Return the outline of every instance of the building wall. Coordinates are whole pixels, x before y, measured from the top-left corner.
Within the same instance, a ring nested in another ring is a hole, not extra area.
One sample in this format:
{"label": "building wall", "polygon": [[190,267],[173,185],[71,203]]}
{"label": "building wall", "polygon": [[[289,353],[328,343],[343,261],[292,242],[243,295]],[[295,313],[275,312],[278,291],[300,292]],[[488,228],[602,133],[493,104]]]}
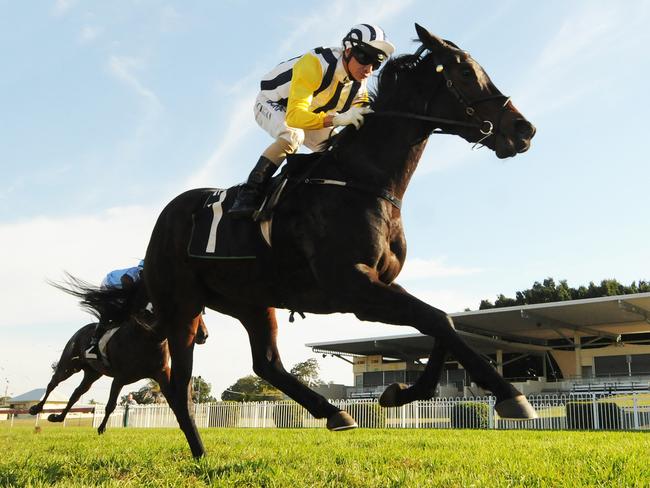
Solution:
{"label": "building wall", "polygon": [[[598,357],[627,355],[650,354],[650,345],[645,345],[625,344],[621,346],[613,345],[601,348],[583,349],[580,350],[580,368],[591,367],[593,372],[595,365],[595,358]],[[560,368],[565,379],[574,378],[582,375],[582,370],[578,373],[577,368],[576,352],[572,351],[555,351],[550,352]],[[599,376],[604,372],[598,371]]]}

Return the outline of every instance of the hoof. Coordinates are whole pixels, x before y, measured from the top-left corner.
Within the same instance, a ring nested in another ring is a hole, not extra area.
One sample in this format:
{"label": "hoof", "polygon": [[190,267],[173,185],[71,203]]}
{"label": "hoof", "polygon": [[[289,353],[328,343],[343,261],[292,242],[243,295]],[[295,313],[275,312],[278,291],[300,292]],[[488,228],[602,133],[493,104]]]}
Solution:
{"label": "hoof", "polygon": [[389,385],[382,394],[379,399],[379,405],[382,407],[396,407],[404,404],[398,401],[398,397],[400,392],[408,388],[408,386],[404,384],[400,383],[394,383]]}
{"label": "hoof", "polygon": [[519,395],[513,398],[505,400],[496,404],[495,409],[499,416],[504,419],[525,420],[530,420],[538,418],[538,415],[534,408],[530,404],[524,395]]}
{"label": "hoof", "polygon": [[339,431],[353,429],[358,427],[356,422],[347,412],[343,411],[339,411],[329,417],[326,425],[328,430],[333,431]]}
{"label": "hoof", "polygon": [[97,430],[99,436],[100,435],[104,434],[104,433],[106,429],[104,426],[99,426]]}
{"label": "hoof", "polygon": [[48,421],[51,422],[62,422],[63,420],[64,419],[55,414],[50,414],[48,417]]}
{"label": "hoof", "polygon": [[29,408],[29,412],[31,415],[35,415],[39,413],[40,413],[41,409],[36,405],[33,405],[33,406]]}

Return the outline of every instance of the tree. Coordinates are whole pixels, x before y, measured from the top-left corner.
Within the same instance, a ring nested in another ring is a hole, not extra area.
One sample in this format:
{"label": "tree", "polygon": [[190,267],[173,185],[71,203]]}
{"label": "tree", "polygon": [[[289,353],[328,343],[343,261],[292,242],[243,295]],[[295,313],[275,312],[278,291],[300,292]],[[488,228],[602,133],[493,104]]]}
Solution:
{"label": "tree", "polygon": [[512,306],[572,300],[646,292],[650,292],[650,282],[641,279],[638,283],[634,282],[629,286],[623,285],[614,279],[602,280],[599,286],[590,281],[588,287],[582,286],[575,288],[569,287],[566,280],[561,280],[557,285],[554,279],[549,277],[541,283],[535,282],[531,288],[521,291],[517,291],[514,299],[507,297],[502,294],[498,295],[493,305],[488,299],[480,302],[479,310]]}
{"label": "tree", "polygon": [[204,403],[216,401],[216,399],[210,395],[211,391],[211,385],[204,380],[200,375],[196,377],[192,377],[191,383],[192,387],[192,399],[194,403]]}
{"label": "tree", "polygon": [[[249,375],[242,378],[238,379],[236,383],[227,388],[221,395],[221,399],[225,401],[273,401],[283,399],[283,393],[262,379],[254,375]],[[325,383],[319,376],[319,366],[317,360],[312,358],[296,364],[291,368],[290,373],[309,386],[315,386],[324,385]]]}
{"label": "tree", "polygon": [[326,384],[319,378],[319,372],[320,368],[316,359],[312,358],[298,363],[291,368],[290,373],[309,386],[319,386]]}
{"label": "tree", "polygon": [[121,396],[120,403],[122,405],[126,404],[129,393],[131,394],[138,404],[145,404],[160,403],[164,398],[161,392],[159,384],[154,380],[149,380],[147,384],[136,391],[128,392],[126,395]]}
{"label": "tree", "polygon": [[232,385],[222,392],[221,399],[225,401],[235,401],[239,402],[250,401],[274,401],[282,399],[282,393],[274,387],[262,379],[254,375],[249,375],[239,379]]}

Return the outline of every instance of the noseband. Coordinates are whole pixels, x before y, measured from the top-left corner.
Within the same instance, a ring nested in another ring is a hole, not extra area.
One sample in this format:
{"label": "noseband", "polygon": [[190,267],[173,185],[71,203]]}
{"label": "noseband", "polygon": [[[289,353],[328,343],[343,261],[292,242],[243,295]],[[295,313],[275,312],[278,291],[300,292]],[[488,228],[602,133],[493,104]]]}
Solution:
{"label": "noseband", "polygon": [[[482,142],[499,131],[502,116],[511,98],[502,94],[488,95],[471,101],[462,91],[449,77],[447,72],[444,68],[444,64],[436,64],[436,73],[441,73],[445,79],[445,86],[463,107],[466,115],[470,117],[472,121],[464,121],[449,119],[398,111],[391,111],[373,112],[372,115],[388,116],[435,122],[442,124],[462,127],[475,128],[484,136],[473,144],[473,148],[482,147]],[[495,123],[488,119],[480,116],[475,107],[480,104],[492,100],[504,100]],[[422,59],[422,54],[426,49],[423,45],[414,53],[415,59],[412,65],[413,66]],[[450,133],[439,127],[439,130],[432,131],[432,133]],[[427,106],[432,105],[432,101],[428,101]]]}

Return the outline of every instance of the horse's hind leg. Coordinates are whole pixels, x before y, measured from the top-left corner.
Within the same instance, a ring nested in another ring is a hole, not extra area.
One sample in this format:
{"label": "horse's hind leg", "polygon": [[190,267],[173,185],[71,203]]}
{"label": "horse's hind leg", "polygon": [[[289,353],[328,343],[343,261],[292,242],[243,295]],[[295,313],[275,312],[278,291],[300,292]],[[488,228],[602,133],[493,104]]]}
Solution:
{"label": "horse's hind leg", "polygon": [[327,427],[332,430],[342,430],[356,427],[354,420],[348,415],[328,402],[325,398],[313,391],[285,370],[281,361],[276,341],[277,333],[277,325],[274,308],[261,308],[248,308],[235,315],[242,322],[248,333],[251,346],[253,361],[253,370],[257,375],[279,389],[305,408],[316,418],[328,418]]}
{"label": "horse's hind leg", "polygon": [[82,381],[72,394],[64,410],[59,414],[50,414],[48,417],[48,421],[53,422],[63,422],[67,414],[72,407],[79,399],[83,394],[87,392],[93,383],[103,375],[90,368],[86,368],[84,371],[84,376]]}
{"label": "horse's hind leg", "polygon": [[105,414],[103,419],[98,429],[98,434],[103,434],[106,429],[106,425],[110,416],[113,412],[116,406],[117,400],[120,392],[124,384],[116,379],[114,379],[111,386],[109,397],[105,410]]}

